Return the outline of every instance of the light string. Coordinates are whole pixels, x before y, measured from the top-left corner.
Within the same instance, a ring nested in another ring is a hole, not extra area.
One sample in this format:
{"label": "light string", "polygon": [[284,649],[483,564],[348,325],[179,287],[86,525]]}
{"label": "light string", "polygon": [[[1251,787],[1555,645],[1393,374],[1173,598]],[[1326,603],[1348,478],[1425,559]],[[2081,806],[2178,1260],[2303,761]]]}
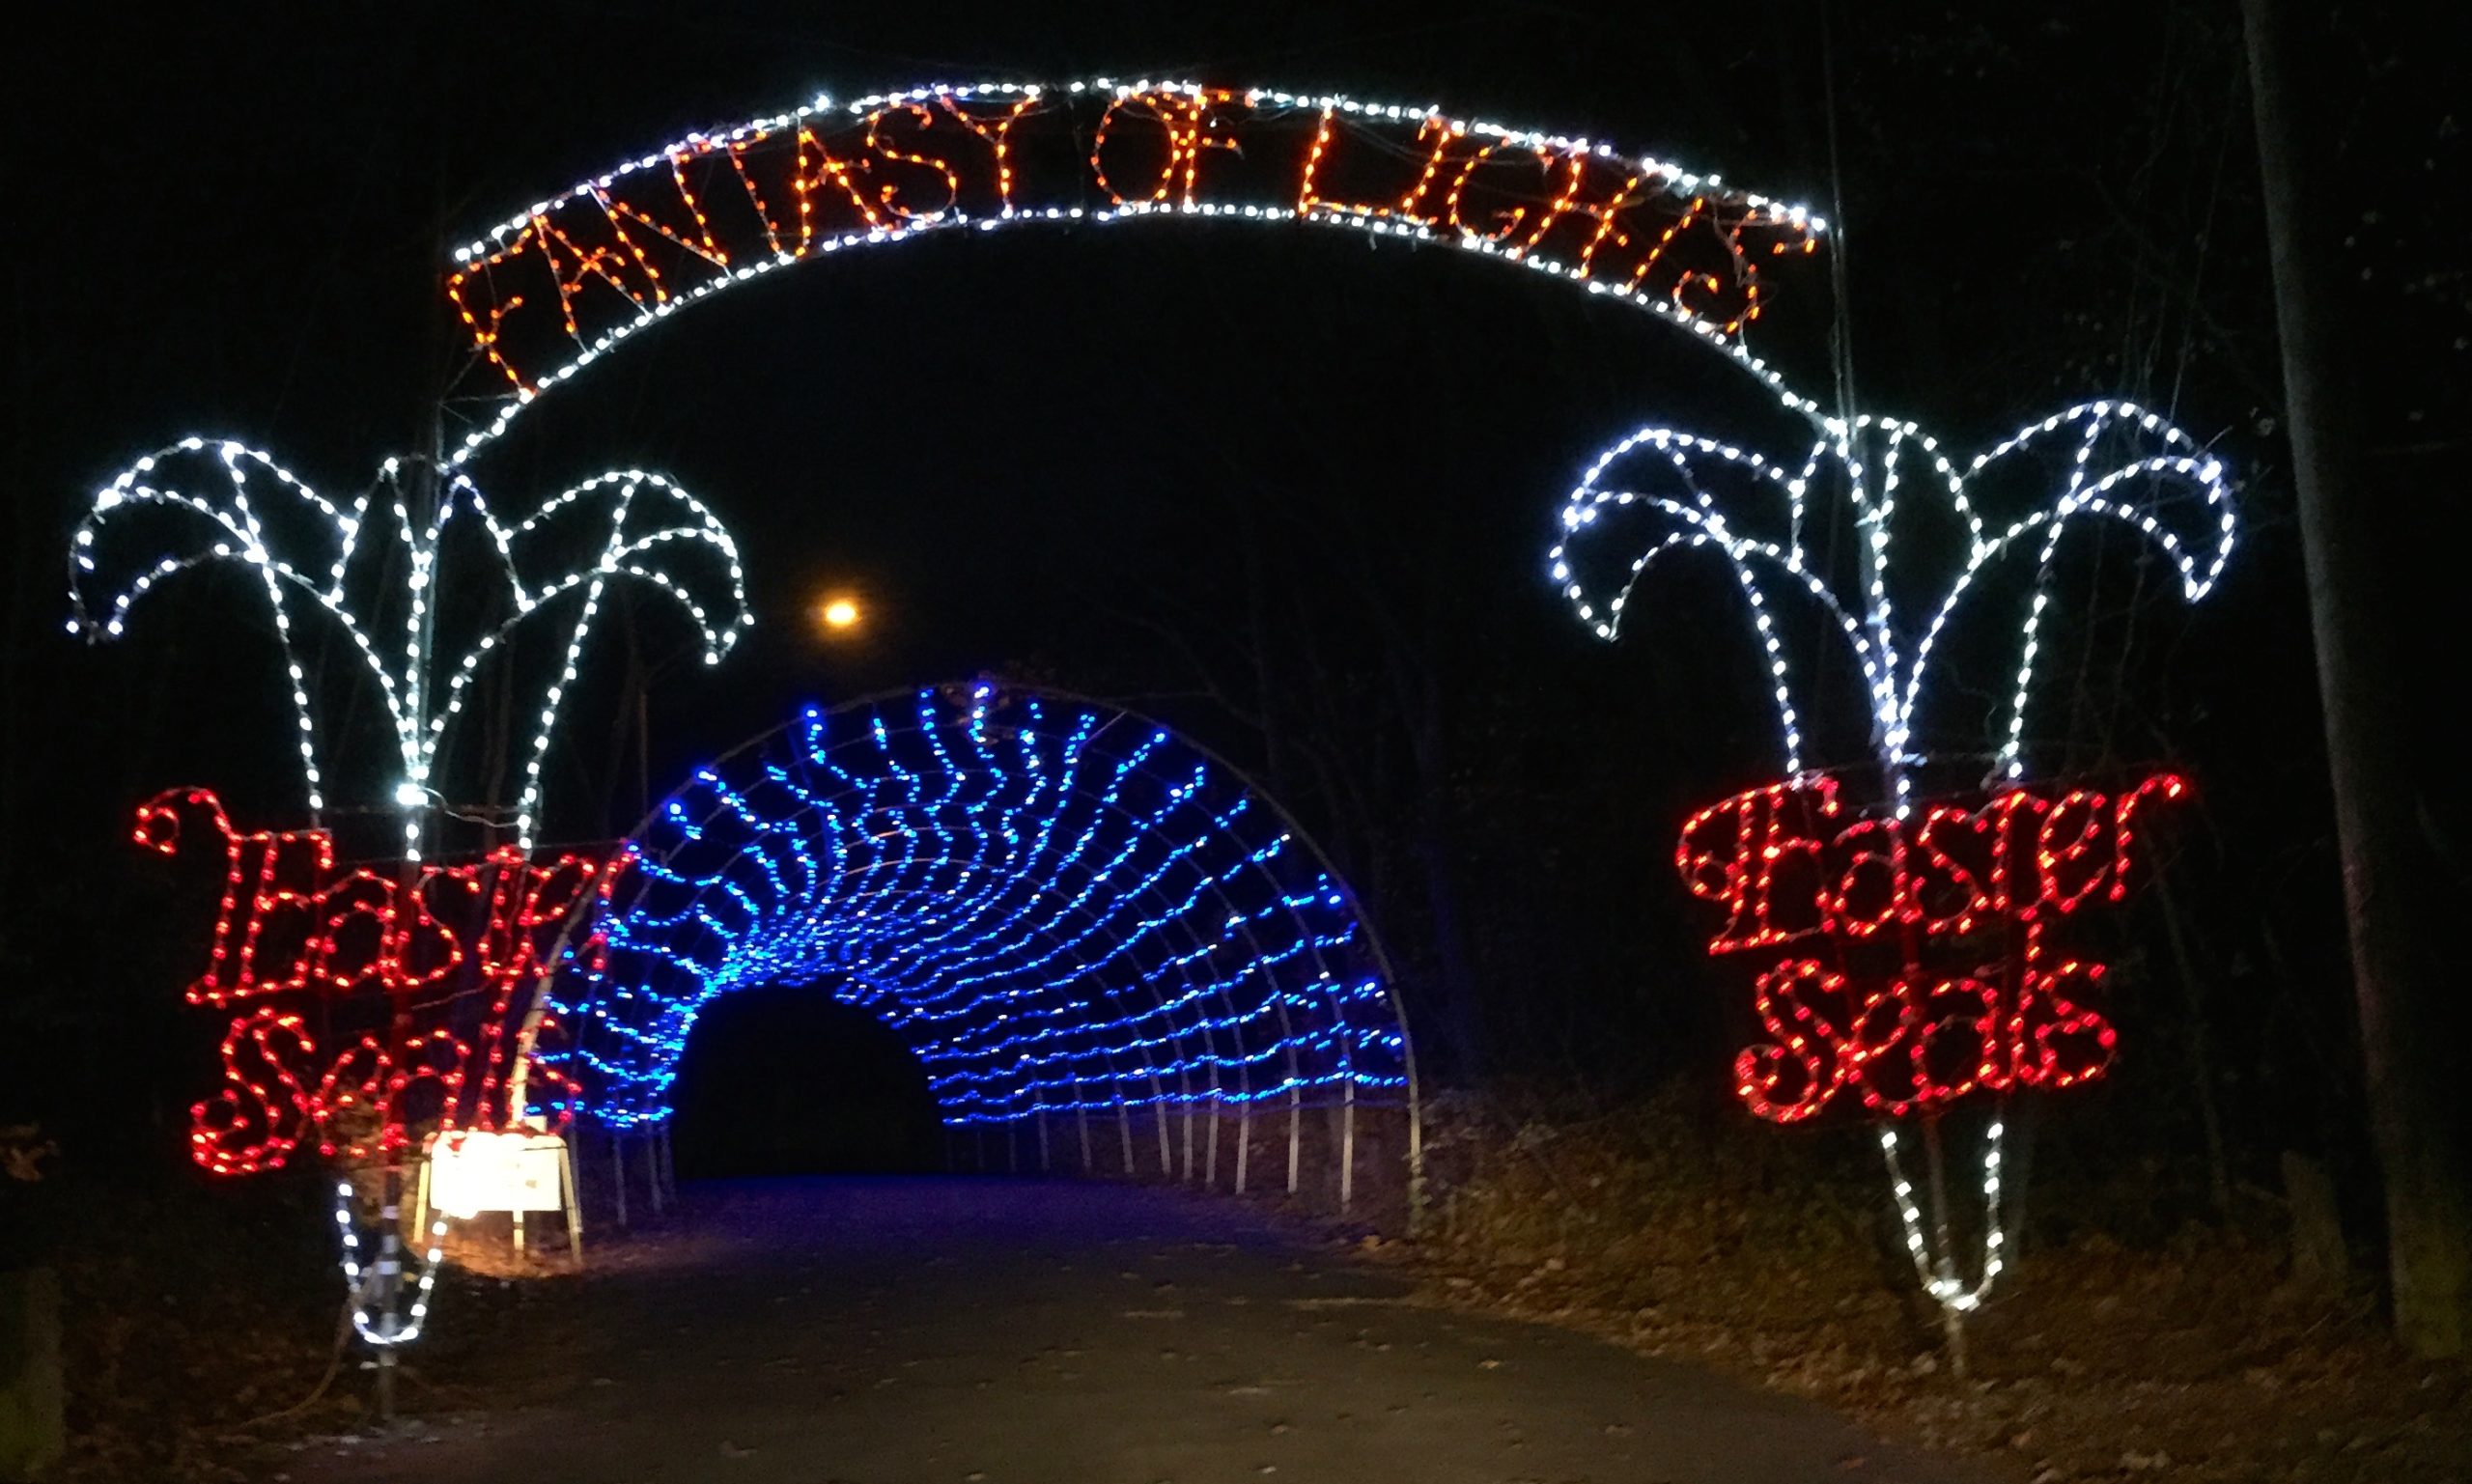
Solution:
{"label": "light string", "polygon": [[[190,849],[216,854],[224,879],[206,966],[184,991],[189,1003],[233,1014],[220,1049],[225,1086],[191,1107],[190,1154],[210,1173],[238,1176],[284,1166],[300,1148],[355,1161],[388,1160],[418,1144],[416,1126],[492,1131],[524,1123],[510,1106],[522,1051],[514,1033],[531,1016],[556,938],[592,894],[601,873],[593,859],[570,854],[534,861],[510,847],[460,865],[424,864],[415,872],[341,866],[326,830],[236,832],[216,797],[204,790],[171,790],[138,808],[134,842],[172,858]],[[322,1046],[305,1014],[311,1007],[369,1029]],[[370,1120],[366,1136],[343,1132],[347,1118]],[[556,1079],[556,1068],[534,1069],[531,1078]]]}
{"label": "light string", "polygon": [[354,1330],[364,1342],[379,1350],[408,1345],[419,1339],[426,1326],[437,1274],[443,1266],[443,1240],[449,1228],[444,1215],[435,1216],[428,1233],[429,1243],[405,1317],[399,1323],[371,1317],[373,1298],[384,1302],[402,1292],[402,1256],[396,1232],[397,1211],[381,1211],[380,1252],[377,1262],[364,1266],[360,1259],[362,1240],[354,1224],[355,1190],[351,1181],[339,1181],[336,1188],[334,1217],[340,1241],[340,1266],[345,1281]]}
{"label": "light string", "polygon": [[[518,520],[501,519],[466,474],[451,473],[426,517],[412,511],[403,461],[387,460],[376,484],[346,505],[322,496],[266,453],[232,441],[191,437],[138,461],[100,488],[71,538],[70,632],[103,641],[122,635],[134,606],[166,578],[220,561],[243,562],[263,578],[294,700],[304,786],[313,819],[327,807],[323,745],[305,672],[295,651],[293,615],[302,599],[351,641],[393,725],[397,755],[387,802],[402,811],[406,858],[418,861],[429,800],[443,792],[437,760],[485,663],[549,603],[580,595],[560,668],[542,682],[514,824],[519,850],[529,850],[537,829],[543,765],[608,583],[634,579],[674,600],[698,630],[707,664],[717,663],[751,623],[737,544],[703,503],[664,477],[636,468],[604,473],[563,491]],[[465,597],[482,578],[494,578],[498,615],[457,626],[469,634],[460,653],[440,646],[436,593],[453,582],[460,616],[492,611]],[[387,613],[401,613],[403,640],[395,651],[377,636]],[[489,554],[472,574],[448,558],[475,544]],[[554,565],[579,543],[589,544],[582,566]],[[393,536],[392,551],[371,537],[373,521]],[[468,528],[479,541],[459,546],[451,539]]]}
{"label": "light string", "polygon": [[703,1006],[749,984],[816,984],[881,1018],[913,1047],[948,1127],[1048,1117],[1324,1100],[1396,1100],[1406,1087],[1407,1041],[1351,900],[1264,802],[1167,731],[1126,714],[979,686],[950,697],[932,692],[829,717],[818,710],[695,775],[629,842],[604,909],[553,989],[567,1042],[548,1051],[600,1120],[622,1129],[665,1121],[678,1060]]}
{"label": "light string", "polygon": [[[1817,419],[1817,437],[1798,459],[1779,461],[1738,445],[1660,426],[1642,427],[1602,451],[1587,467],[1561,508],[1547,571],[1581,621],[1604,640],[1618,638],[1626,607],[1648,570],[1669,552],[1705,550],[1722,555],[1747,598],[1776,707],[1783,772],[1797,776],[1814,767],[1805,720],[1815,713],[1803,690],[1827,679],[1826,665],[1850,661],[1869,700],[1867,746],[1901,816],[1911,808],[1917,730],[1931,698],[1932,660],[1995,568],[2033,537],[2037,564],[2026,615],[2017,634],[2012,685],[1993,773],[2014,780],[2026,773],[2025,731],[2056,547],[2078,516],[2127,527],[2177,568],[2184,601],[2202,601],[2221,576],[2235,540],[2236,518],[2227,472],[2185,433],[2132,403],[2106,399],[2080,405],[2029,426],[1959,467],[1916,424],[1866,417]],[[1831,575],[1829,555],[1806,545],[1806,508],[1834,490],[1850,507],[1857,534],[1851,578]],[[1924,558],[1953,552],[1919,625],[1899,619],[1891,591],[1929,577],[1906,578],[1896,536],[1911,526]],[[1776,627],[1780,596],[1816,606],[1844,643],[1839,654],[1789,657]],[[2027,507],[1994,514],[1985,487],[2001,481],[2024,487]],[[1581,568],[1634,552],[1609,580],[1594,580]]]}
{"label": "light string", "polygon": [[2002,1218],[2002,1152],[2005,1134],[2005,1117],[1996,1114],[1986,1130],[1980,1190],[1984,1213],[1982,1254],[1973,1285],[1966,1284],[1956,1270],[1954,1253],[1944,1248],[1935,1227],[1928,1225],[1900,1162],[1898,1130],[1893,1125],[1884,1126],[1879,1133],[1881,1149],[1899,1214],[1904,1244],[1924,1290],[1946,1309],[1962,1315],[1980,1307],[2004,1271],[2007,1240]]}
{"label": "light string", "polygon": [[[796,263],[942,230],[991,231],[1029,223],[1099,225],[1156,217],[1306,223],[1461,249],[1544,273],[1648,311],[1691,332],[1784,396],[1782,379],[1742,346],[1743,330],[1766,311],[1771,270],[1816,254],[1828,223],[1810,211],[1651,156],[1629,156],[1604,143],[1337,95],[1215,87],[1190,81],[1093,79],[1063,84],[941,83],[837,103],[828,97],[726,129],[690,134],[530,206],[453,253],[446,293],[503,399],[491,420],[466,434],[448,462],[460,465],[504,433],[522,410],[638,332],[686,307]],[[1023,149],[1049,130],[1079,163],[1065,180],[1027,166]]]}

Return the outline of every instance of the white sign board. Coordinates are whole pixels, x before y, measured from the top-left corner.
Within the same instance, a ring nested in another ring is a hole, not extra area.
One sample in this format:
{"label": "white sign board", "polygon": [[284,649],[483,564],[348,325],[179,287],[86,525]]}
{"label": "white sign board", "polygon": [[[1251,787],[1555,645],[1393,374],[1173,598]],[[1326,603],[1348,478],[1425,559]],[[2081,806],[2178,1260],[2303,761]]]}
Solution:
{"label": "white sign board", "polygon": [[429,1202],[435,1210],[462,1219],[489,1212],[558,1211],[564,1204],[561,1189],[562,1137],[546,1134],[463,1132],[439,1135],[431,1146]]}

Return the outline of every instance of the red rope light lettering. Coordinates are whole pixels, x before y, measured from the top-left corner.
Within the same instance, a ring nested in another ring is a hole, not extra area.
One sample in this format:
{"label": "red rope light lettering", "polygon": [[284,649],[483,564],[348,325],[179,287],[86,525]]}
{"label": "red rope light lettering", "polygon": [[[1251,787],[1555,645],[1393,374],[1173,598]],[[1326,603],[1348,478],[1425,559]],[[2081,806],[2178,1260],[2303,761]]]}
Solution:
{"label": "red rope light lettering", "polygon": [[1679,315],[1728,343],[1768,305],[1762,265],[1815,253],[1825,223],[1797,208],[1599,143],[1449,117],[1435,109],[1175,80],[1002,83],[929,86],[839,103],[825,98],[716,134],[690,134],[537,203],[455,252],[444,293],[504,393],[520,406],[661,315],[774,266],[939,229],[1185,215],[1307,221],[1420,238],[1539,267]]}
{"label": "red rope light lettering", "polygon": [[2079,788],[2052,798],[2009,788],[1971,810],[1942,803],[1912,818],[1846,817],[1834,779],[1801,778],[1748,791],[1692,815],[1676,843],[1675,865],[1690,892],[1724,909],[1724,923],[1708,941],[1712,955],[1784,948],[1788,954],[1755,979],[1754,1007],[1764,1038],[1737,1054],[1736,1091],[1755,1115],[1783,1124],[1813,1118],[1848,1090],[1872,1114],[1896,1118],[1938,1107],[1980,1090],[2068,1087],[2102,1076],[2116,1056],[2119,1035],[2107,1018],[2088,1005],[2107,967],[2062,949],[2053,929],[2091,902],[2124,900],[2142,856],[2141,826],[2155,801],[2177,801],[2189,789],[2177,775],[2157,774],[2118,795]]}
{"label": "red rope light lettering", "polygon": [[[526,1123],[526,1110],[508,1106],[520,1029],[548,966],[545,957],[556,933],[600,881],[596,861],[572,853],[535,861],[508,846],[468,863],[378,870],[340,867],[327,830],[237,832],[215,795],[197,789],[166,791],[137,809],[134,841],[170,857],[202,833],[213,836],[225,875],[206,969],[185,990],[189,1003],[239,1011],[220,1045],[226,1085],[191,1108],[191,1157],[213,1173],[235,1175],[280,1167],[301,1147],[356,1160],[411,1148],[425,1129],[494,1131]],[[569,1081],[551,1063],[535,1061],[528,1072],[536,1086],[566,1091]],[[557,1027],[545,1006],[537,1022],[546,1034]],[[313,1032],[312,1021],[347,1028]]]}

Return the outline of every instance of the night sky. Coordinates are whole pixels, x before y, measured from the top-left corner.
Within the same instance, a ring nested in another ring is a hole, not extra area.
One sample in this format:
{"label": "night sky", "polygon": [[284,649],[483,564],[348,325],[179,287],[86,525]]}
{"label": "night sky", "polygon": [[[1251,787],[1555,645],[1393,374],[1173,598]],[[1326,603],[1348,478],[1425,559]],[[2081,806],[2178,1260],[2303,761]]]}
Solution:
{"label": "night sky", "polygon": [[[261,445],[334,495],[419,438],[457,352],[438,287],[447,248],[575,180],[684,134],[803,100],[937,81],[1154,75],[1358,94],[1614,140],[1820,210],[1843,224],[1847,346],[1862,406],[1917,418],[1966,449],[2075,401],[2116,392],[2157,406],[2242,472],[2249,530],[2225,588],[2193,615],[2167,602],[2130,617],[2131,554],[2087,575],[2058,662],[2119,697],[2072,720],[2072,768],[2183,767],[2207,797],[2183,878],[2247,1142],[2346,1142],[2342,948],[2304,602],[2277,428],[2281,399],[2237,29],[2227,6],[2097,6],[2028,22],[2008,6],[1869,6],[1827,38],[1807,7],[1075,8],[530,5],[385,23],[348,8],[212,8],[167,20],[94,6],[58,13],[13,80],[5,809],[9,875],[0,1109],[102,1132],[196,1097],[213,1026],[176,1005],[201,928],[193,904],[124,845],[126,809],[163,786],[210,783],[259,823],[297,822],[267,625],[232,578],[170,588],[108,648],[64,636],[63,551],[91,488],[137,455],[193,431]],[[705,671],[683,623],[647,618],[651,792],[801,702],[992,673],[1048,682],[1155,712],[1262,773],[1352,873],[1405,962],[1411,1009],[1447,1076],[1548,1078],[1618,1090],[1721,1065],[1738,1040],[1669,860],[1682,814],[1768,771],[1750,630],[1722,584],[1683,579],[1641,602],[1630,639],[1609,649],[1575,625],[1542,571],[1555,509],[1587,453],[1637,423],[1731,418],[1735,374],[1644,316],[1457,255],[1329,233],[1171,223],[930,239],[774,275],[661,325],[542,408],[477,467],[495,499],[536,500],[599,468],[638,464],[675,475],[733,525],[747,554],[757,631],[721,668]],[[2356,56],[2329,60],[2330,154],[2352,182],[2381,454],[2395,477],[2401,588],[2458,536],[2465,384],[2461,134],[2363,11]],[[552,839],[607,840],[641,805],[616,629],[589,658],[549,786]],[[1812,392],[1835,396],[1825,277],[1753,345]],[[861,636],[827,641],[806,610],[841,588],[866,599]],[[2420,662],[2460,675],[2460,620],[2434,612]],[[386,774],[374,752],[337,770],[368,802]],[[2431,829],[2460,829],[2463,804],[2433,793]],[[127,1052],[136,1095],[95,1097]]]}

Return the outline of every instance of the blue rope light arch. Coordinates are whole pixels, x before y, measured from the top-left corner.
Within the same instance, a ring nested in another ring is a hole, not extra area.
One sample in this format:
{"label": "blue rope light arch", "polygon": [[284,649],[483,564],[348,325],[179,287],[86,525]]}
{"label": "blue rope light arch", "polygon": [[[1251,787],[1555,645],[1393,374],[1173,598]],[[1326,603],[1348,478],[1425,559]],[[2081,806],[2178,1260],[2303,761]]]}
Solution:
{"label": "blue rope light arch", "polygon": [[[701,1009],[723,993],[758,985],[811,984],[878,1016],[913,1046],[949,1130],[1019,1125],[1072,1119],[1087,1156],[1093,1119],[1112,1123],[1126,1170],[1155,1136],[1159,1167],[1171,1171],[1181,1142],[1185,1177],[1216,1179],[1222,1121],[1236,1119],[1238,1188],[1256,1118],[1285,1116],[1291,1190],[1306,1111],[1336,1112],[1341,1205],[1352,1195],[1358,1107],[1370,1105],[1406,1110],[1413,1205],[1420,1153],[1412,1048],[1384,949],[1345,884],[1299,826],[1222,759],[1151,719],[1082,697],[985,683],[813,709],[703,768],[658,806],[619,853],[599,915],[551,993],[568,1044],[538,1054],[575,1078],[584,1113],[621,1135],[666,1124],[680,1057]],[[1195,1169],[1196,1124],[1208,1152]]]}

